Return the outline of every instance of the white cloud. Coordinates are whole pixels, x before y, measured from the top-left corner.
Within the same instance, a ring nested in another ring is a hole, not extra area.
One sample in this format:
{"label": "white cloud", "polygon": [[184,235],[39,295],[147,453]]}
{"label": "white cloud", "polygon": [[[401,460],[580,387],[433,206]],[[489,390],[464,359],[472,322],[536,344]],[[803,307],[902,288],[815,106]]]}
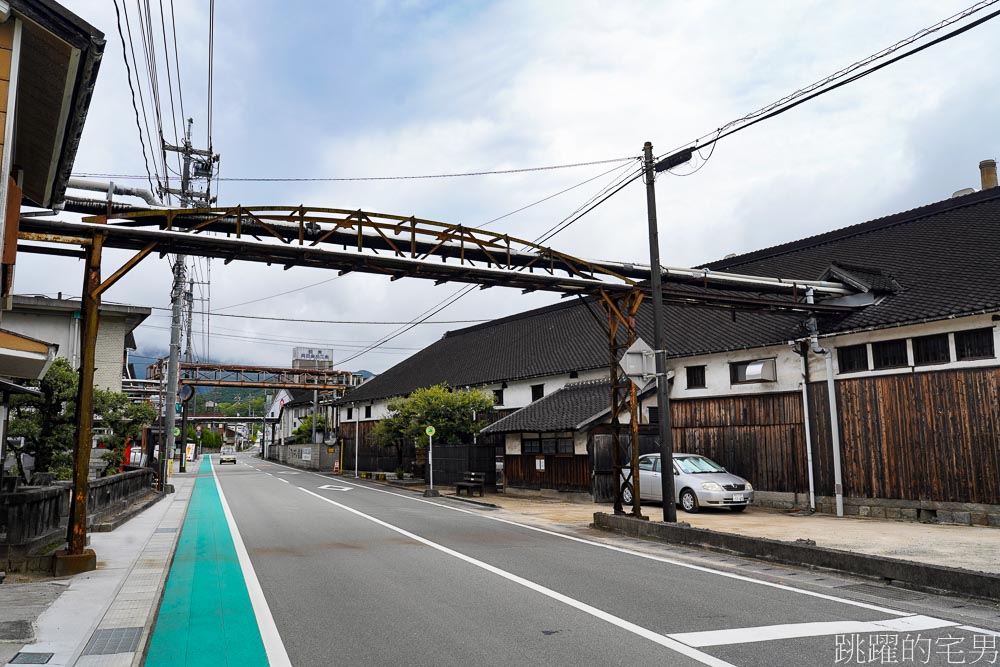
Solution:
{"label": "white cloud", "polygon": [[[301,21],[303,9],[255,11],[255,4],[220,4],[218,10],[215,149],[223,153],[223,176],[412,174],[520,167],[638,154],[645,139],[662,152],[807,84],[963,7],[961,2],[901,1],[875,4],[858,1],[835,3],[504,2],[470,7],[387,3],[360,18],[355,35],[336,4],[304,11],[319,26],[331,26],[325,51],[299,42],[284,21]],[[999,95],[995,72],[982,64],[996,40],[996,26],[991,23],[721,142],[711,160],[692,178],[661,176],[657,188],[664,262],[691,264],[779,243],[944,198],[960,187],[977,184],[977,160],[995,155],[1000,138],[994,119]],[[225,203],[315,205],[393,213],[477,225],[595,175],[607,167],[449,180],[274,185],[223,183]],[[353,274],[323,286],[230,311],[329,319],[406,320],[450,294],[453,287]],[[91,170],[142,173],[112,10],[80,2],[75,9],[108,33],[109,47],[77,165]],[[647,256],[645,198],[637,182],[554,239],[550,245],[579,256],[641,261]],[[217,263],[213,271],[213,305],[223,306],[299,287],[331,276],[317,271]],[[216,331],[319,341],[372,341],[393,327],[317,326],[215,318]],[[199,111],[204,105],[204,8],[194,2],[178,2],[186,105]],[[490,226],[530,240],[576,208],[608,180],[600,180]],[[492,318],[558,299],[494,289],[474,292],[436,319]],[[17,291],[77,292],[81,278],[79,262],[32,258],[19,265]],[[108,294],[114,300],[165,306],[170,278],[164,261],[150,259]],[[292,347],[220,338],[212,344],[213,356],[248,363],[285,363]],[[389,346],[421,348],[454,326],[418,327]],[[404,354],[372,354],[349,364],[383,371]],[[142,329],[141,345],[165,348],[166,331]]]}

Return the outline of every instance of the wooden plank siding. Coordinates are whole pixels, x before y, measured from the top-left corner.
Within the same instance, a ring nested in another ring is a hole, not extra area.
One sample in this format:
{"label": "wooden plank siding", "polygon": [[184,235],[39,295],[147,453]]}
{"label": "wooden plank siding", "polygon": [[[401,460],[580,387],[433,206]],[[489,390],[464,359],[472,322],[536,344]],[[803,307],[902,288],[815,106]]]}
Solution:
{"label": "wooden plank siding", "polygon": [[536,455],[506,455],[504,473],[507,486],[530,489],[550,489],[589,493],[591,489],[590,464],[590,457],[586,455],[545,455],[545,468],[544,472],[535,470]]}
{"label": "wooden plank siding", "polygon": [[723,465],[726,469],[749,480],[757,489],[779,492],[808,492],[808,483],[801,393],[787,393],[679,400],[671,402],[673,451],[704,455]]}
{"label": "wooden plank siding", "polygon": [[[837,386],[841,440],[842,470],[845,496],[992,504],[1000,504],[1000,369],[986,368],[891,375],[838,381]],[[831,494],[833,489],[832,459],[825,384],[811,384],[809,389],[817,468],[818,493]]]}

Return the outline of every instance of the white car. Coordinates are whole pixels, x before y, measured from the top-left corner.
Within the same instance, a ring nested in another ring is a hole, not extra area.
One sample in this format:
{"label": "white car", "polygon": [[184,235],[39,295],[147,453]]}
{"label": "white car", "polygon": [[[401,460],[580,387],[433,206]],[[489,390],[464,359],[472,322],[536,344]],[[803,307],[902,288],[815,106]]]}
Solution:
{"label": "white car", "polygon": [[[737,512],[744,511],[753,499],[753,488],[749,481],[730,473],[710,459],[699,455],[675,453],[673,457],[674,491],[676,504],[689,513],[698,512],[701,507],[728,507]],[[662,501],[662,487],[660,454],[648,454],[639,457],[639,479],[642,499]],[[623,497],[625,504],[632,504],[631,491],[626,487]]]}
{"label": "white car", "polygon": [[219,461],[220,465],[228,462],[233,464],[237,463],[235,446],[223,446],[220,451]]}

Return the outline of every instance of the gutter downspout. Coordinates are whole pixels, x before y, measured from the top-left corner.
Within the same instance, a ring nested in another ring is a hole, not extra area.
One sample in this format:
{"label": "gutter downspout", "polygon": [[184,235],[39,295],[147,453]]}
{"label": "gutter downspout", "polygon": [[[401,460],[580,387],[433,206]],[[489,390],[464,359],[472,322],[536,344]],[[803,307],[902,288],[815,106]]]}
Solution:
{"label": "gutter downspout", "polygon": [[[825,361],[831,435],[831,440],[835,487],[836,515],[843,518],[843,490],[841,469],[839,419],[837,405],[832,354],[830,350],[820,346],[818,340],[818,329],[815,316],[811,316],[808,321],[812,352],[823,355]],[[806,300],[810,304],[814,302],[812,289],[808,289]]]}
{"label": "gutter downspout", "polygon": [[352,403],[352,406],[355,416],[355,479],[359,478],[358,465],[359,441],[360,415],[356,403]]}
{"label": "gutter downspout", "polygon": [[807,459],[809,500],[810,511],[815,513],[814,465],[813,465],[810,418],[808,395],[809,368],[808,361],[808,346],[804,342],[799,348],[802,364],[802,396],[804,423],[805,442]]}
{"label": "gutter downspout", "polygon": [[132,196],[139,197],[152,206],[163,207],[163,203],[148,189],[140,188],[128,187],[117,185],[113,182],[104,182],[95,180],[79,178],[70,178],[67,182],[67,188],[86,190],[106,193],[110,202],[113,194]]}

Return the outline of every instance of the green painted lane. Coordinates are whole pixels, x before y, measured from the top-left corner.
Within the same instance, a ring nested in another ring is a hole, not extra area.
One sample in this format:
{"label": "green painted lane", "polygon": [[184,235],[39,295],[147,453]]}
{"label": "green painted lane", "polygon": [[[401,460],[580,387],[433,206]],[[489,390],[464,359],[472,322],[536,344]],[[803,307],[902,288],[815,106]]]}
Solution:
{"label": "green painted lane", "polygon": [[266,654],[213,474],[210,457],[206,455],[202,461],[167,582],[145,664],[149,666],[167,666],[268,665]]}

